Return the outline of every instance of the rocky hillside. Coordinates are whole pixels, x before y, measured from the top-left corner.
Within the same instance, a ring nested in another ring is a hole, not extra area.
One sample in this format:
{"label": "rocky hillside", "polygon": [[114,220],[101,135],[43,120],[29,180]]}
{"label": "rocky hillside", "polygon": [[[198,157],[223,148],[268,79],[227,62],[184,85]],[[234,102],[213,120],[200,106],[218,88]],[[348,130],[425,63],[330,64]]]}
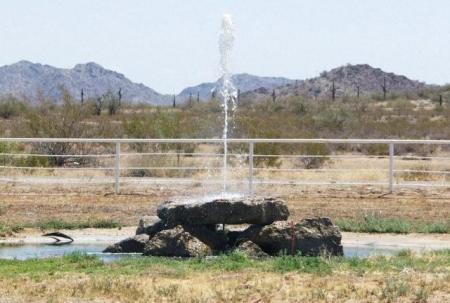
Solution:
{"label": "rocky hillside", "polygon": [[[244,73],[240,74],[236,74],[232,76],[232,80],[236,88],[242,93],[253,91],[260,88],[264,88],[268,90],[282,86],[295,83],[295,80],[291,80],[286,78],[278,77],[261,77]],[[182,101],[186,101],[192,93],[192,95],[195,99],[198,93],[200,95],[200,99],[204,100],[208,100],[211,96],[212,92],[219,86],[220,78],[215,82],[209,82],[200,84],[196,86],[186,88],[179,94],[177,98]]]}
{"label": "rocky hillside", "polygon": [[[331,96],[332,87],[334,82],[336,97],[346,96],[356,96],[359,86],[360,96],[377,94],[382,95],[383,91],[382,87],[384,84],[388,93],[416,92],[426,86],[424,83],[409,79],[404,76],[386,72],[378,68],[374,68],[366,64],[348,65],[336,68],[329,71],[322,72],[320,76],[302,81],[298,81],[295,85],[291,83],[280,87],[276,91],[276,95],[306,95],[310,97],[324,97]],[[245,95],[248,97],[259,99],[258,98],[266,97],[272,94],[272,90],[263,90],[259,89]]]}
{"label": "rocky hillside", "polygon": [[143,101],[158,104],[170,103],[171,98],[160,94],[145,85],[132,82],[122,74],[106,69],[95,63],[79,64],[71,69],[65,69],[57,68],[47,65],[36,64],[26,61],[21,61],[17,63],[0,67],[0,94],[3,95],[11,94],[20,97],[25,97],[32,101],[36,100],[40,96],[55,99],[59,99],[62,93],[61,87],[65,88],[74,96],[79,96],[82,88],[86,98],[100,96],[109,90],[116,92],[121,89],[124,100],[135,102]]}
{"label": "rocky hillside", "polygon": [[[26,61],[21,61],[14,64],[0,67],[0,95],[11,94],[20,97],[25,97],[33,102],[41,96],[58,100],[62,93],[61,87],[65,88],[74,96],[79,97],[82,88],[86,98],[100,96],[110,90],[116,93],[121,88],[124,101],[141,102],[156,104],[172,104],[173,96],[163,95],[144,85],[132,82],[122,74],[106,69],[95,63],[79,64],[71,69],[56,68],[48,65],[37,64]],[[256,100],[270,97],[275,88],[277,96],[302,95],[307,95],[311,97],[320,97],[331,96],[331,89],[334,81],[337,97],[348,95],[356,95],[358,85],[361,95],[382,94],[382,86],[385,82],[388,93],[413,92],[425,87],[424,83],[408,79],[404,76],[388,73],[368,65],[347,65],[323,72],[320,76],[302,81],[298,81],[280,77],[261,77],[244,73],[233,75],[233,82],[243,98],[250,100]],[[215,82],[207,82],[191,87],[186,88],[177,95],[177,104],[187,101],[191,95],[195,101],[198,93],[201,100],[209,100],[213,91],[219,86],[220,79]]]}

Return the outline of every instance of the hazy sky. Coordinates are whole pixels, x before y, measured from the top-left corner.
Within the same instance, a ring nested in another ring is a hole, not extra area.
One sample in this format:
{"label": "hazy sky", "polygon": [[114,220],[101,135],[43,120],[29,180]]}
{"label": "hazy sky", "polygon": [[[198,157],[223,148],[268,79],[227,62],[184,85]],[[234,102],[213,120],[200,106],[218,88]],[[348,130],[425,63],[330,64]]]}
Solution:
{"label": "hazy sky", "polygon": [[121,72],[134,81],[143,83],[163,93],[174,93],[189,85],[212,80],[217,77],[218,63],[218,31],[223,13],[231,13],[237,31],[232,68],[233,72],[244,72],[267,76],[282,76],[299,79],[315,76],[324,70],[348,63],[366,63],[419,80],[441,84],[450,82],[450,0],[325,0],[321,1],[283,0],[96,0],[0,0],[0,65],[10,64],[23,59],[67,68],[79,63],[94,61],[106,67]]}

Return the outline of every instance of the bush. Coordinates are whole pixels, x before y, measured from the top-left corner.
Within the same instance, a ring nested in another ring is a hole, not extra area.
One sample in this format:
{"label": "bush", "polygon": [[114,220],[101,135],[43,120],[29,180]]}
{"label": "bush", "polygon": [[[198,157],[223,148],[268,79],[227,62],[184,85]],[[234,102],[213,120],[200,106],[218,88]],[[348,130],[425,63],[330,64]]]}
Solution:
{"label": "bush", "polygon": [[6,97],[0,98],[0,117],[4,119],[9,119],[15,116],[18,116],[25,109],[25,105],[17,99],[15,97],[9,96],[10,97]]}
{"label": "bush", "polygon": [[316,169],[322,167],[323,165],[328,159],[326,156],[330,154],[330,152],[326,145],[322,144],[314,143],[310,143],[306,144],[303,144],[301,148],[301,153],[307,155],[316,156],[318,157],[300,157],[300,161],[306,169]]}
{"label": "bush", "polygon": [[[89,137],[92,127],[85,124],[84,121],[88,115],[85,108],[79,104],[65,91],[62,105],[58,105],[54,103],[44,101],[35,107],[34,110],[27,112],[26,116],[24,134],[25,136],[34,137],[65,138],[78,138]],[[49,154],[48,161],[50,165],[62,166],[68,162],[73,162],[73,160],[66,157],[57,157],[56,155],[74,154],[86,151],[86,147],[81,144],[61,142],[55,143],[42,143],[32,144],[32,152],[40,154]],[[88,161],[85,157],[79,161]]]}
{"label": "bush", "polygon": [[117,96],[110,91],[107,92],[107,93],[102,96],[103,103],[107,105],[109,115],[115,115],[119,110],[121,106],[121,101],[119,98],[119,96]]}

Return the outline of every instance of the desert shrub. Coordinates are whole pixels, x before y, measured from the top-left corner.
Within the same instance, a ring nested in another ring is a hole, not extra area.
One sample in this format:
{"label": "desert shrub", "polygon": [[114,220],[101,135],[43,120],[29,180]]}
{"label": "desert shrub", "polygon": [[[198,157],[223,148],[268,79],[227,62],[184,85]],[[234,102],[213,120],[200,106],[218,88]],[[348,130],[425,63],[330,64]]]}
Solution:
{"label": "desert shrub", "polygon": [[331,154],[327,146],[323,144],[313,143],[309,143],[301,145],[301,153],[307,155],[316,156],[320,157],[300,157],[300,161],[303,165],[304,168],[309,169],[316,169],[322,167],[323,165],[329,158],[325,156]]}
{"label": "desert shrub", "polygon": [[362,145],[360,150],[365,154],[369,155],[378,156],[385,156],[389,154],[389,146],[386,144],[366,144]]}
{"label": "desert shrub", "polygon": [[4,119],[9,119],[13,117],[18,115],[25,110],[25,104],[20,101],[14,97],[10,96],[6,97],[4,97],[0,98],[0,117]]}
{"label": "desert shrub", "polygon": [[16,158],[14,162],[14,166],[21,167],[46,167],[50,166],[50,162],[51,162],[48,157],[34,156],[28,156],[26,157]]}
{"label": "desert shrub", "polygon": [[113,94],[112,91],[109,91],[103,95],[102,98],[103,103],[107,106],[109,115],[115,115],[119,110],[121,106],[121,100],[120,100],[118,95]]}
{"label": "desert shrub", "polygon": [[97,97],[93,103],[93,111],[94,115],[99,116],[100,116],[104,105],[104,102],[102,97]]}
{"label": "desert shrub", "polygon": [[293,108],[293,112],[300,116],[302,116],[306,114],[307,110],[307,108],[305,104],[301,102],[297,102],[299,103],[294,103]]}
{"label": "desert shrub", "polygon": [[129,119],[125,119],[122,121],[125,135],[132,138],[179,138],[181,134],[180,122],[181,114],[178,112],[171,112],[158,109],[156,111],[150,114],[145,114],[134,115]]}
{"label": "desert shrub", "polygon": [[429,172],[430,169],[431,168],[425,165],[415,165],[409,170],[412,170],[407,172],[403,172],[399,175],[406,181],[425,181],[438,180],[440,176]]}
{"label": "desert shrub", "polygon": [[[0,142],[0,165],[6,166],[25,167],[45,167],[49,165],[49,161],[47,157],[33,156],[21,156],[20,153],[26,153],[26,147],[24,144],[10,143]],[[6,155],[4,154],[17,154],[15,155]]]}
{"label": "desert shrub", "polygon": [[[136,115],[129,119],[123,120],[123,125],[124,133],[127,137],[136,138],[181,138],[186,130],[181,124],[181,114],[178,112],[158,109],[149,115]],[[146,144],[131,144],[130,147],[139,152],[148,151],[159,152],[173,150],[178,152],[191,153],[195,150],[195,145],[191,144],[154,144],[150,145]]]}
{"label": "desert shrub", "polygon": [[332,132],[340,131],[344,130],[345,123],[349,116],[348,112],[346,110],[338,108],[331,107],[321,112],[317,112],[314,116],[314,122],[317,129],[328,130]]}
{"label": "desert shrub", "polygon": [[263,166],[271,167],[275,167],[279,168],[282,164],[282,160],[278,157],[275,155],[278,155],[282,153],[282,151],[279,145],[275,144],[267,143],[260,143],[255,145],[254,150],[255,155],[272,155],[269,157],[255,157],[254,160],[255,166],[260,167],[265,167]]}
{"label": "desert shrub", "polygon": [[415,156],[424,157],[430,156],[437,152],[439,150],[439,146],[435,145],[431,145],[423,144],[422,145],[416,144],[406,145],[408,144],[402,144],[400,145],[396,145],[395,148],[395,154],[398,155],[411,155]]}
{"label": "desert shrub", "polygon": [[[59,105],[49,102],[43,102],[38,105],[31,111],[27,112],[24,132],[26,136],[33,137],[66,138],[81,138],[90,136],[92,128],[85,124],[84,120],[88,115],[85,108],[77,102],[65,91],[63,99],[63,103]],[[68,161],[74,161],[64,157],[58,157],[55,155],[76,154],[82,151],[86,151],[87,147],[82,147],[82,144],[62,142],[54,143],[40,143],[32,144],[32,153],[49,154],[48,161],[50,165],[62,166]],[[89,161],[85,158],[80,158],[79,161]]]}

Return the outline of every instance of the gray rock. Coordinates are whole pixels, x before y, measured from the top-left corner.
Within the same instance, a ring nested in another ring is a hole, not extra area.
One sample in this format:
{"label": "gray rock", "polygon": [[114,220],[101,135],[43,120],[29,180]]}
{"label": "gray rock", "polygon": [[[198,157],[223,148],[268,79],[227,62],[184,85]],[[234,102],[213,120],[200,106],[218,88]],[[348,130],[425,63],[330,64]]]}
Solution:
{"label": "gray rock", "polygon": [[290,254],[293,247],[295,253],[301,253],[302,255],[315,256],[323,254],[334,255],[343,255],[343,249],[341,243],[341,234],[338,227],[332,224],[330,218],[312,218],[305,219],[295,224],[286,221],[275,222],[270,225],[262,226],[254,225],[250,227],[243,233],[238,241],[250,240],[259,246],[267,253],[271,255],[276,255],[284,253]]}
{"label": "gray rock", "polygon": [[248,256],[254,258],[262,258],[270,256],[262,250],[259,246],[251,241],[247,240],[239,244],[236,248],[237,251],[240,251],[244,253]]}
{"label": "gray rock", "polygon": [[243,223],[264,225],[269,224],[275,221],[286,220],[289,215],[289,211],[283,200],[275,198],[242,198],[240,199],[219,199],[208,201],[195,202],[189,203],[177,201],[168,201],[159,206],[157,211],[158,217],[169,224],[192,225],[225,224],[243,224]]}
{"label": "gray rock", "polygon": [[178,226],[172,229],[162,231],[156,234],[146,245],[144,249],[144,255],[151,256],[185,257],[191,257],[204,256],[212,254],[212,250],[204,243],[187,231],[182,226]]}
{"label": "gray rock", "polygon": [[142,235],[137,235],[133,237],[128,238],[107,247],[103,252],[114,253],[142,253],[144,250],[145,245],[149,239],[149,236],[145,234],[140,234]]}
{"label": "gray rock", "polygon": [[169,226],[157,216],[145,216],[140,219],[138,227],[136,231],[136,235],[142,234],[146,234],[152,237],[157,233],[165,229],[169,229],[173,227],[174,226]]}

